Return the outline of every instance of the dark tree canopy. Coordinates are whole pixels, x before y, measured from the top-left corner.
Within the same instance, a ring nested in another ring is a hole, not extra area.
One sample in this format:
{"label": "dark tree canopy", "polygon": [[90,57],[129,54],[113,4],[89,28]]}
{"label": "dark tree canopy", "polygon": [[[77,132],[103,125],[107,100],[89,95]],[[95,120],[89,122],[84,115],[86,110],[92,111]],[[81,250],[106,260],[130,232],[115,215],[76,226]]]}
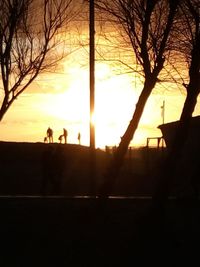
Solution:
{"label": "dark tree canopy", "polygon": [[42,1],[34,0],[0,0],[0,55],[1,73],[0,120],[1,120],[13,102],[34,80],[41,72],[51,68],[53,66],[64,56],[61,50],[59,51],[58,47],[63,40],[62,29],[66,27],[75,14],[73,0],[46,0]]}

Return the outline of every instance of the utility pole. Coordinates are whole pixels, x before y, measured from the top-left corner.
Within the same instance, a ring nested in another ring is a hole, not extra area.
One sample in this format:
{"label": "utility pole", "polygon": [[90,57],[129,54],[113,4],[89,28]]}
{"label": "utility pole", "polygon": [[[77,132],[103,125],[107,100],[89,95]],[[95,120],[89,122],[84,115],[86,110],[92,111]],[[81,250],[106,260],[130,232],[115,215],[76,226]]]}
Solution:
{"label": "utility pole", "polygon": [[[163,103],[161,107],[162,111],[161,115],[162,113],[162,124],[166,123],[165,122],[165,100],[163,100]],[[162,149],[164,146],[164,141],[162,137]]]}
{"label": "utility pole", "polygon": [[165,122],[165,100],[163,100],[163,105],[161,106],[162,112],[162,124],[166,123]]}
{"label": "utility pole", "polygon": [[94,119],[95,107],[95,20],[94,1],[96,0],[90,0],[89,3],[89,35],[90,41],[89,52],[90,50],[89,57],[89,65],[90,69],[89,73],[90,79],[90,163],[89,167],[90,173],[90,193],[92,196],[96,196],[96,184],[95,180],[96,176],[96,161],[95,140],[95,123]]}
{"label": "utility pole", "polygon": [[95,106],[95,23],[94,0],[90,0],[89,3],[89,10],[90,8],[89,15],[90,13],[89,20],[89,29],[90,35],[89,33],[90,43],[90,54],[89,52],[90,58],[89,62],[90,68],[90,147],[91,149],[95,149],[95,124],[93,120],[94,116]]}

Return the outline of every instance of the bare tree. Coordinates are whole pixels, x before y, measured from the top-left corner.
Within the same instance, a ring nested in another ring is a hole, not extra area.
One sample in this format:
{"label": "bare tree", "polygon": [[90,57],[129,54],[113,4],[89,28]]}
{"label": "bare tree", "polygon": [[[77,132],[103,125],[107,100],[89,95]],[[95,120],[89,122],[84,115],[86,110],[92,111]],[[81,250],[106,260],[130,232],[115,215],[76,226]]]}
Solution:
{"label": "bare tree", "polygon": [[[197,102],[197,98],[200,92],[200,2],[196,0],[186,0],[182,2],[181,9],[183,16],[184,21],[183,25],[185,25],[185,33],[181,40],[183,40],[181,45],[182,47],[182,51],[186,57],[186,60],[188,63],[189,84],[185,84],[187,94],[180,120],[185,120],[183,119],[191,118],[195,107]],[[180,34],[181,36],[181,31]]]}
{"label": "bare tree", "polygon": [[176,38],[177,42],[177,50],[184,54],[186,62],[188,63],[188,75],[189,79],[188,83],[184,83],[186,90],[186,97],[180,119],[171,148],[169,152],[163,168],[162,173],[159,178],[157,190],[154,197],[156,202],[155,204],[160,206],[159,209],[164,209],[165,202],[168,196],[175,169],[181,157],[182,151],[185,143],[187,139],[192,116],[194,110],[197,102],[197,98],[200,92],[200,2],[197,0],[185,0],[180,2],[180,6],[179,27],[177,30],[177,34]]}
{"label": "bare tree", "polygon": [[121,138],[121,141],[115,152],[114,157],[108,169],[105,182],[103,186],[101,194],[106,195],[108,194],[123,163],[123,160],[129,145],[134,136],[144,109],[146,103],[157,82],[160,81],[160,74],[164,67],[166,60],[170,54],[171,48],[173,44],[173,40],[170,38],[179,0],[158,0],[154,1],[148,0],[137,0],[133,1],[129,0],[124,1],[120,0],[112,1],[101,0],[97,2],[97,7],[105,11],[114,18],[123,29],[131,45],[135,55],[137,64],[141,65],[141,69],[144,79],[144,84],[133,114],[132,118],[124,134]]}
{"label": "bare tree", "polygon": [[65,52],[60,45],[64,38],[64,32],[68,24],[75,14],[73,0],[44,0],[40,1],[34,0],[0,0],[0,54],[1,76],[1,82],[0,121],[16,99],[35,79],[39,73],[51,68],[62,58]]}

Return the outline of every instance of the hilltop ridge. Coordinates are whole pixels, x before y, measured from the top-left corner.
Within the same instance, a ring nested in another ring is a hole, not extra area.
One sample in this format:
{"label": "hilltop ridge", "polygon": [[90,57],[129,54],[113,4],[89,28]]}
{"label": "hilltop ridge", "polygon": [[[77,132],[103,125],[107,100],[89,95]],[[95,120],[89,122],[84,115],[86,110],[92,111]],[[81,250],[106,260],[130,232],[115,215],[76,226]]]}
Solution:
{"label": "hilltop ridge", "polygon": [[[112,156],[112,151],[104,151],[96,148],[96,168],[95,177],[91,177],[90,166],[90,147],[74,144],[61,144],[55,143],[51,144],[24,142],[6,142],[0,141],[0,165],[1,169],[0,188],[0,195],[40,195],[43,178],[42,164],[42,155],[49,145],[55,149],[58,145],[62,147],[65,155],[65,165],[63,175],[61,181],[61,189],[59,194],[64,196],[87,195],[91,195],[91,182],[95,187],[96,193],[104,181],[104,174],[108,163]],[[139,148],[133,149],[128,153],[122,169],[117,179],[113,185],[111,195],[116,196],[151,196],[155,189],[155,180],[156,174],[161,162],[164,158],[166,151],[155,149],[144,148]],[[177,179],[174,183],[172,190],[172,194],[190,194],[192,189],[189,182],[187,166],[181,166],[181,170],[177,175]],[[47,194],[51,194],[51,190],[47,187]]]}

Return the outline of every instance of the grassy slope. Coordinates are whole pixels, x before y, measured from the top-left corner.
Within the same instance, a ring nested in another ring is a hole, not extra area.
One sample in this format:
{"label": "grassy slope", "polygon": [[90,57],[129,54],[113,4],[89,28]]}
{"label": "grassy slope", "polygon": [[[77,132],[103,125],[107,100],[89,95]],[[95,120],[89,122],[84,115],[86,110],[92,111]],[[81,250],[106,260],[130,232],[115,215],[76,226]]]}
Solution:
{"label": "grassy slope", "polygon": [[[0,142],[0,166],[1,170],[0,189],[0,194],[13,195],[17,194],[22,195],[27,194],[36,195],[40,194],[42,179],[42,154],[49,144],[39,143]],[[157,169],[157,163],[163,158],[163,153],[155,149],[151,149],[147,150],[145,148],[132,151],[130,160],[128,154],[123,168],[113,188],[112,195],[151,195],[154,189],[155,184],[154,182],[155,172]],[[90,151],[88,147],[71,144],[63,145],[62,146],[65,152],[66,160],[65,168],[62,180],[62,184],[61,195],[85,195],[90,194],[91,189],[90,168],[89,161]],[[97,163],[96,166],[96,176],[95,178],[96,188],[99,188],[103,181],[103,175],[111,155],[97,149],[96,154]],[[182,187],[186,187],[188,190],[188,186],[183,183]],[[56,147],[57,143],[51,146]],[[50,189],[46,190],[50,193]],[[178,190],[183,190],[179,188]]]}

